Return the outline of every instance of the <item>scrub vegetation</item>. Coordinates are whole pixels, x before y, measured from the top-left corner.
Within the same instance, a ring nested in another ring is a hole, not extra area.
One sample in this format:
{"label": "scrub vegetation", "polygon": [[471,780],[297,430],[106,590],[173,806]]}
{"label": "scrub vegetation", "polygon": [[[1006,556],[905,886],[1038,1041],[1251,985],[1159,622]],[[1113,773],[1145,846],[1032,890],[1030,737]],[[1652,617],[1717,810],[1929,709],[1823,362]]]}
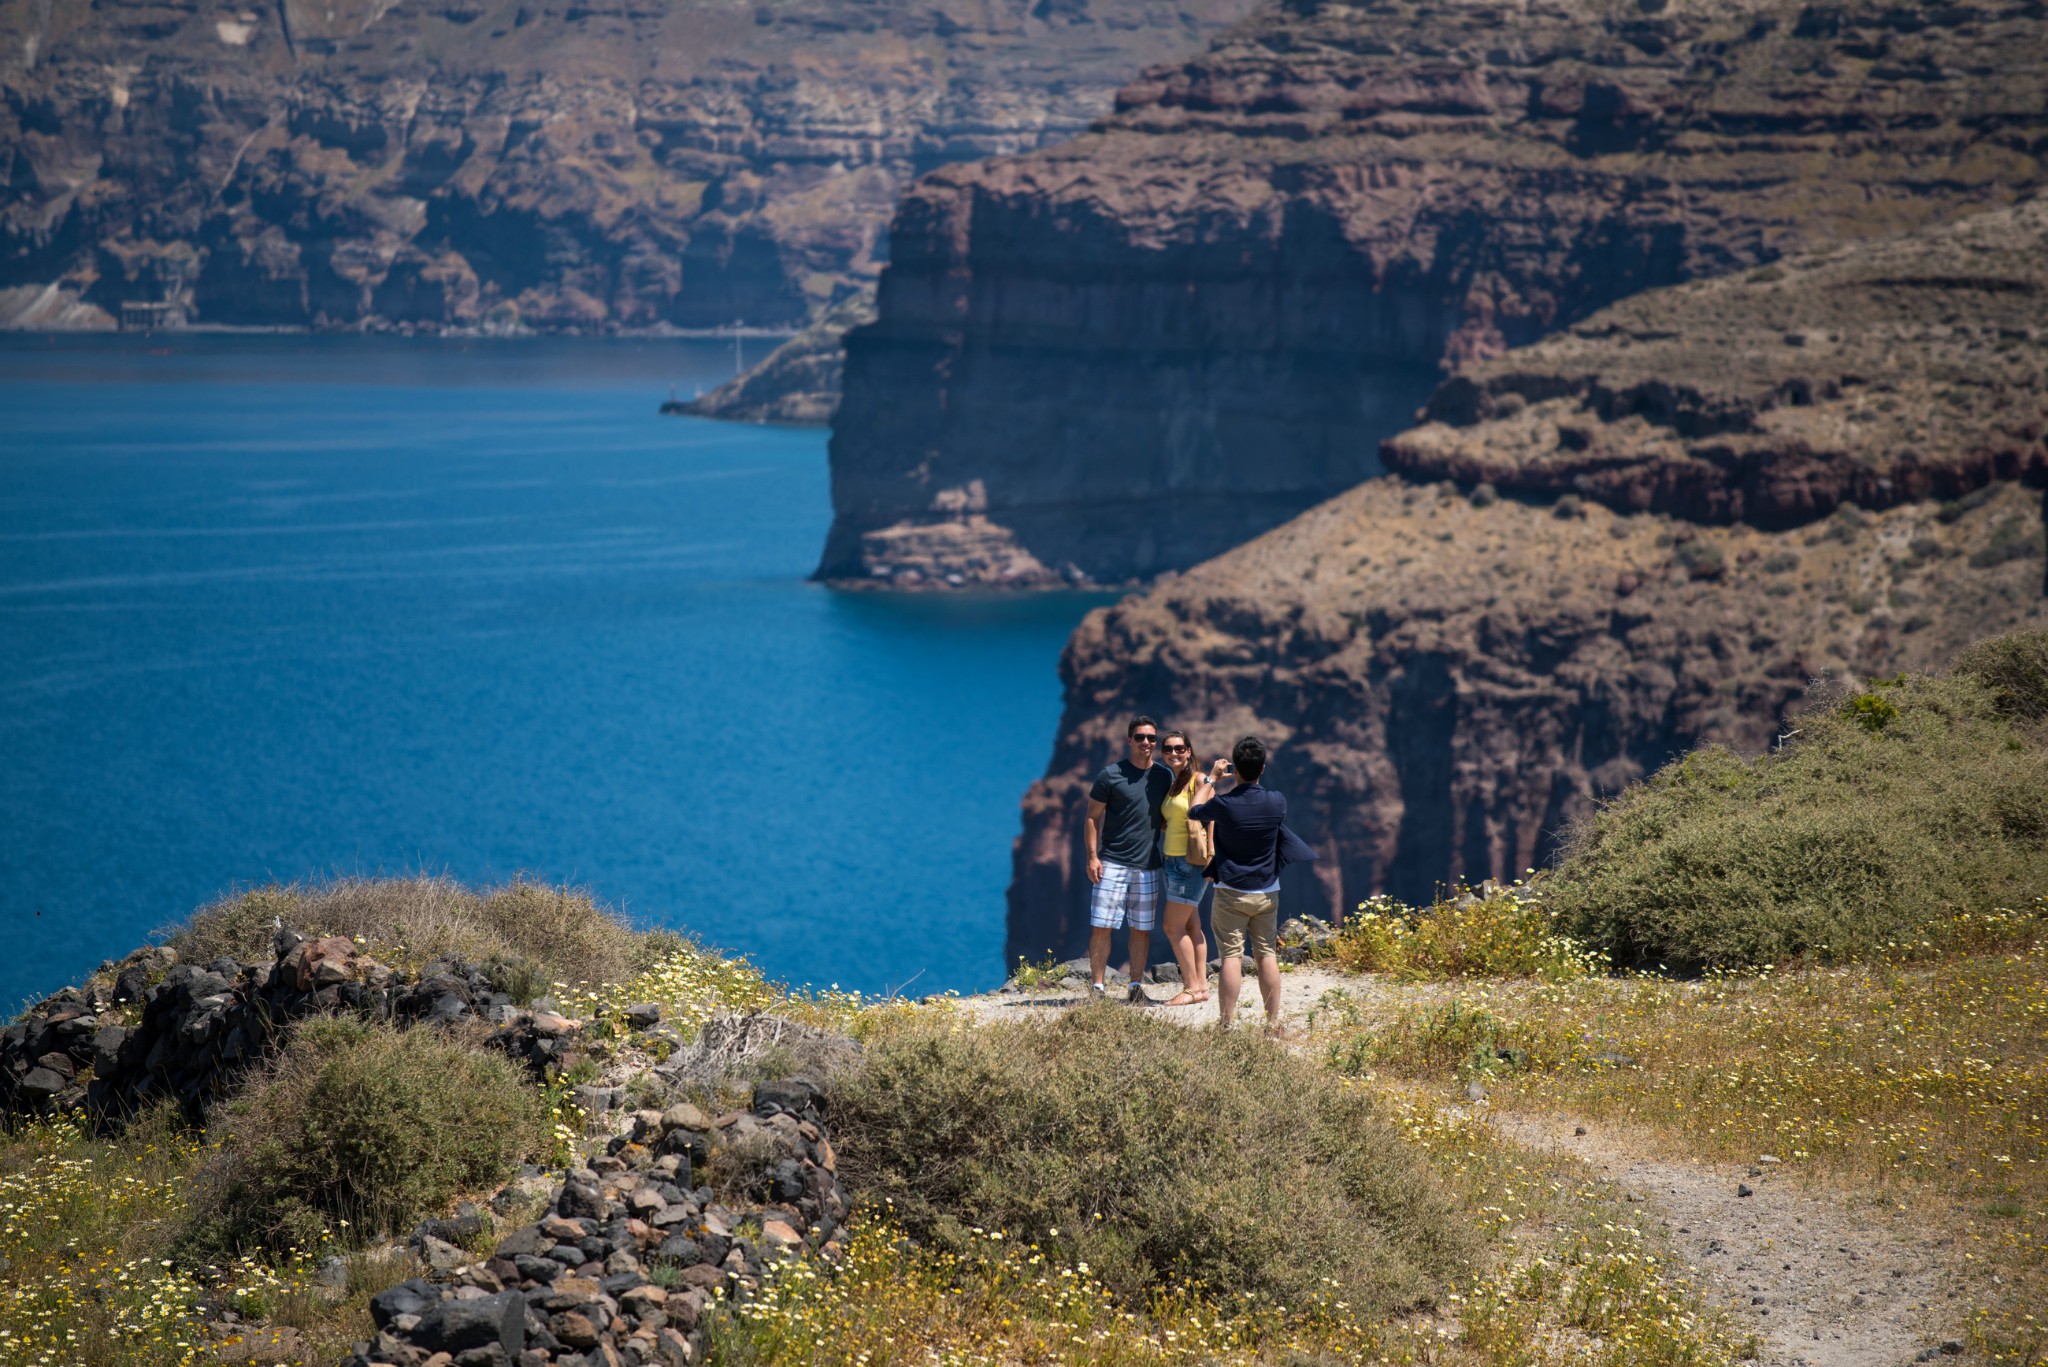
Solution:
{"label": "scrub vegetation", "polygon": [[1246,1032],[1207,1036],[1123,1010],[1083,1010],[1045,1024],[1004,1022],[964,1031],[943,1020],[901,1031],[872,1045],[865,1065],[845,1077],[833,1108],[849,1181],[865,1198],[888,1203],[905,1228],[924,1243],[958,1252],[977,1226],[1038,1245],[1064,1261],[1084,1263],[1111,1293],[1130,1303],[1173,1283],[1288,1306],[1325,1287],[1364,1312],[1385,1313],[1422,1304],[1472,1253],[1470,1238],[1451,1217],[1451,1198],[1366,1093],[1322,1085],[1310,1065]]}
{"label": "scrub vegetation", "polygon": [[354,1228],[362,1238],[389,1237],[442,1210],[460,1195],[490,1187],[544,1146],[550,1116],[542,1095],[512,1061],[456,1034],[417,1029],[402,1032],[345,1018],[315,1017],[299,1025],[274,1064],[217,1113],[209,1130],[216,1143],[199,1180],[189,1221],[191,1238],[206,1252],[311,1248],[336,1229]]}
{"label": "scrub vegetation", "polygon": [[[1602,810],[1555,872],[1414,909],[1375,900],[1317,949],[1318,963],[1353,975],[1318,1004],[1304,1048],[1180,1025],[1115,1005],[1084,1005],[1041,1021],[983,1020],[950,1004],[796,991],[672,934],[641,935],[582,895],[523,883],[479,893],[436,879],[263,889],[208,907],[171,940],[187,959],[267,953],[274,923],[345,936],[398,966],[452,954],[501,966],[517,994],[582,1021],[576,1049],[537,1074],[479,1048],[482,1032],[311,1018],[195,1130],[167,1107],[101,1136],[64,1121],[21,1122],[0,1138],[0,1365],[196,1363],[245,1338],[264,1360],[328,1363],[369,1332],[366,1297],[418,1269],[390,1234],[497,1188],[527,1156],[581,1161],[607,1140],[570,1091],[617,1061],[706,1052],[707,1106],[750,1077],[829,1071],[831,1145],[858,1204],[836,1259],[777,1263],[756,1294],[709,1310],[706,1360],[730,1367],[886,1367],[936,1363],[1391,1363],[1715,1367],[1759,1350],[1636,1206],[1571,1158],[1511,1142],[1495,1115],[1597,1120],[1673,1161],[1777,1161],[1794,1180],[1953,1234],[1954,1324],[1988,1361],[2037,1365],[2048,1348],[2048,908],[2041,828],[2048,638],[2036,633],[1975,646],[1948,677],[1895,679],[1816,698],[1783,751],[1755,759],[1697,751]],[[733,1022],[773,1022],[767,1052]]]}
{"label": "scrub vegetation", "polygon": [[514,997],[531,998],[558,982],[618,983],[647,968],[678,947],[678,937],[666,932],[640,933],[585,892],[524,880],[477,891],[446,877],[347,879],[318,884],[269,885],[213,902],[169,933],[168,942],[186,961],[203,963],[223,955],[249,961],[269,955],[274,926],[281,923],[308,934],[351,937],[388,964],[414,966],[448,955],[500,965]]}
{"label": "scrub vegetation", "polygon": [[1796,721],[1791,742],[1775,753],[1747,760],[1721,747],[1700,748],[1610,804],[1586,825],[1544,891],[1544,901],[1566,931],[1620,966],[1678,971],[1869,960],[1922,944],[1939,951],[1958,928],[1976,936],[1982,924],[1956,920],[2029,904],[2048,882],[2048,632],[1987,640],[1965,653],[1949,676],[1882,679],[1846,696],[1822,696]]}
{"label": "scrub vegetation", "polygon": [[[1393,994],[1337,990],[1316,1011],[1315,1049],[1332,1072],[1393,1085],[1486,1090],[1493,1107],[1618,1122],[1649,1148],[1677,1158],[1752,1162],[1766,1153],[1816,1188],[1911,1212],[1935,1228],[1954,1230],[1968,1344],[1995,1362],[2037,1364],[2048,1356],[2048,1053],[2048,671],[2048,633],[2020,633],[1972,646],[1947,677],[1885,680],[1819,701],[1783,751],[1748,762],[1718,748],[1689,755],[1599,813],[1560,867],[1529,888],[1417,910],[1374,902],[1332,942],[1337,962],[1440,988]],[[1537,945],[1559,935],[1572,962],[1654,963],[1660,972],[1560,973],[1500,945]]]}

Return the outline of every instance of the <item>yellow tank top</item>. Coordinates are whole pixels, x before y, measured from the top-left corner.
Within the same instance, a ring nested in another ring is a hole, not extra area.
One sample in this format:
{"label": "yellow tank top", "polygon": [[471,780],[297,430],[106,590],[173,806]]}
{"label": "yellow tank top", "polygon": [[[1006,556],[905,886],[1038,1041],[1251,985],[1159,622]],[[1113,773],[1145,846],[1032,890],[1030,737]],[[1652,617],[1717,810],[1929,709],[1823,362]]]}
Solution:
{"label": "yellow tank top", "polygon": [[1178,793],[1169,795],[1161,806],[1164,820],[1164,839],[1163,854],[1169,857],[1185,857],[1188,851],[1188,829],[1187,816],[1198,782],[1192,780]]}

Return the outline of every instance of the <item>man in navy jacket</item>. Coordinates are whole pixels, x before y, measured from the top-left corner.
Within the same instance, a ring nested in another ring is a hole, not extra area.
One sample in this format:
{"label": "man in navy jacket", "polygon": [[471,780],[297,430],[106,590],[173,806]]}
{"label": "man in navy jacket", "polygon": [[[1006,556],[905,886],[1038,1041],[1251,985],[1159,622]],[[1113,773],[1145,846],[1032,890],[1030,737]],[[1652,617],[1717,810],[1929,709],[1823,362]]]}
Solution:
{"label": "man in navy jacket", "polygon": [[1241,959],[1249,937],[1266,1013],[1268,1034],[1279,1032],[1281,987],[1277,955],[1277,917],[1281,868],[1289,862],[1317,856],[1285,827],[1286,801],[1283,795],[1258,783],[1268,761],[1267,749],[1253,736],[1238,741],[1228,763],[1218,759],[1211,779],[1220,785],[1234,767],[1237,786],[1189,810],[1188,821],[1214,822],[1215,856],[1204,873],[1216,886],[1211,918],[1219,949],[1219,1017],[1223,1029],[1232,1023],[1241,986]]}

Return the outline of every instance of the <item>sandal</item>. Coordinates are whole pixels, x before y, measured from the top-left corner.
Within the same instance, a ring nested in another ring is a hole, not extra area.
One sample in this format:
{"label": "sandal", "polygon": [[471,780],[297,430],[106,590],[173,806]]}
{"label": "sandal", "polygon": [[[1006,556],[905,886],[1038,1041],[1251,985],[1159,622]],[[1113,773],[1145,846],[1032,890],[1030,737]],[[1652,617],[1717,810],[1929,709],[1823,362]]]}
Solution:
{"label": "sandal", "polygon": [[1166,1007],[1185,1006],[1197,1004],[1205,998],[1197,998],[1184,989],[1173,997],[1159,1004]]}

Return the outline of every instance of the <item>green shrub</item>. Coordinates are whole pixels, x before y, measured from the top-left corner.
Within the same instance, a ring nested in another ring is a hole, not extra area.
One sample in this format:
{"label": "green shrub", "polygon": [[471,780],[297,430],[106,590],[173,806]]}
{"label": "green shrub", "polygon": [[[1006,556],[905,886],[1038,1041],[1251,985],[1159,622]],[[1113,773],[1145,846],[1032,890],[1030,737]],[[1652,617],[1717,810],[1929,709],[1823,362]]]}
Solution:
{"label": "green shrub", "polygon": [[1964,650],[1955,663],[1956,673],[1974,678],[1989,690],[1995,706],[2006,716],[2029,721],[2048,718],[2048,631],[2015,632],[1979,642]]}
{"label": "green shrub", "polygon": [[509,986],[545,990],[548,982],[619,982],[656,961],[678,938],[664,931],[643,936],[583,892],[522,880],[478,891],[445,877],[393,879],[345,879],[323,884],[272,885],[225,898],[203,909],[171,933],[170,943],[185,959],[203,962],[224,954],[244,959],[268,957],[275,921],[311,933],[360,937],[380,956],[418,964],[448,954],[491,965]]}
{"label": "green shrub", "polygon": [[887,1202],[911,1234],[944,1247],[964,1249],[975,1226],[1030,1240],[1087,1264],[1114,1293],[1134,1302],[1175,1283],[1228,1295],[1251,1292],[1270,1305],[1298,1305],[1333,1278],[1337,1296],[1367,1315],[1423,1303],[1468,1258],[1474,1237],[1423,1159],[1362,1091],[1334,1085],[1312,1065],[1248,1032],[1196,1032],[1120,1010],[1087,1008],[1052,1022],[997,1022],[966,1031],[940,1023],[914,1025],[874,1044],[864,1065],[841,1080],[832,1105],[848,1181],[871,1203]]}
{"label": "green shrub", "polygon": [[1794,746],[1749,762],[1716,745],[1698,749],[1610,803],[1574,837],[1566,859],[1546,885],[1545,900],[1566,930],[1622,965],[1681,970],[1868,958],[1939,933],[1960,914],[2028,906],[2048,880],[2048,745],[2011,719],[2039,701],[2039,636],[1984,642],[1965,657],[1972,664],[1948,678],[1890,681],[1844,707],[1807,713]]}
{"label": "green shrub", "polygon": [[1898,708],[1891,700],[1874,691],[1855,696],[1841,705],[1841,714],[1871,732],[1884,731],[1898,715]]}
{"label": "green shrub", "polygon": [[400,1232],[461,1194],[493,1185],[544,1143],[548,1118],[542,1099],[510,1061],[431,1028],[400,1032],[343,1018],[315,1018],[299,1025],[277,1060],[217,1116],[218,1152],[202,1175],[190,1225],[191,1239],[208,1250],[311,1248],[324,1231],[346,1221],[357,1239]]}

